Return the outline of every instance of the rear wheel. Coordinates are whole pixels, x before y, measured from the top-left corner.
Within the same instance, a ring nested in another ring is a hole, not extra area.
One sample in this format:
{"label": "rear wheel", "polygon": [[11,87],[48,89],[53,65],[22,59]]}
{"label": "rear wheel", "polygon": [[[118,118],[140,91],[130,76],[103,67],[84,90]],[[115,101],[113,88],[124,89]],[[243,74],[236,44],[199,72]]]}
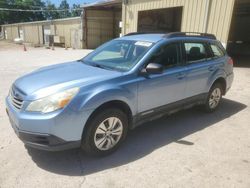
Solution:
{"label": "rear wheel", "polygon": [[222,85],[219,83],[215,83],[211,88],[209,92],[208,96],[205,103],[205,109],[207,112],[211,112],[215,111],[218,107],[220,103],[222,96],[223,91],[222,89]]}
{"label": "rear wheel", "polygon": [[88,154],[96,156],[101,156],[106,155],[116,150],[125,138],[127,133],[128,127],[128,122],[126,114],[120,110],[115,108],[111,108],[109,109],[105,109],[95,115],[94,116],[90,121],[87,126],[87,129],[84,134],[82,144],[83,148]]}

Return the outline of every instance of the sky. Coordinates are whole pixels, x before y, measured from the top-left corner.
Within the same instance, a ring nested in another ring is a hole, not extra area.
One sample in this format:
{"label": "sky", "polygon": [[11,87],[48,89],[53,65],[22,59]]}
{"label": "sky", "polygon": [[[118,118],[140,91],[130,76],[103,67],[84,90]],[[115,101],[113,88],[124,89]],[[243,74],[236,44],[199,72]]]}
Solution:
{"label": "sky", "polygon": [[[67,1],[70,5],[71,6],[75,3],[76,4],[80,4],[81,5],[85,3],[86,1],[86,3],[90,3],[98,1],[99,0],[67,0]],[[59,5],[61,1],[62,0],[50,0],[51,2],[57,5]]]}

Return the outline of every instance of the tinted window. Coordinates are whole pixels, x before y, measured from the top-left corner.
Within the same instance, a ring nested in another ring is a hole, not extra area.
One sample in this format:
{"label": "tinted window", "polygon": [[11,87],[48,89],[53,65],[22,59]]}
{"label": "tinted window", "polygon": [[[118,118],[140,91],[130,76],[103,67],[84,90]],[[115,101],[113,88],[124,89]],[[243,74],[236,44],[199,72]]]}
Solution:
{"label": "tinted window", "polygon": [[211,49],[213,53],[213,57],[218,58],[224,56],[224,52],[216,45],[214,44],[210,44]]}
{"label": "tinted window", "polygon": [[205,44],[201,43],[195,43],[191,42],[189,43],[188,42],[184,43],[184,44],[186,55],[187,61],[190,62],[195,62],[205,60],[207,58],[207,54]]}
{"label": "tinted window", "polygon": [[163,66],[165,69],[168,68],[178,65],[180,61],[179,54],[179,44],[175,43],[171,44],[169,44],[161,47],[156,53],[154,53],[150,61],[150,63],[157,63],[163,65]]}

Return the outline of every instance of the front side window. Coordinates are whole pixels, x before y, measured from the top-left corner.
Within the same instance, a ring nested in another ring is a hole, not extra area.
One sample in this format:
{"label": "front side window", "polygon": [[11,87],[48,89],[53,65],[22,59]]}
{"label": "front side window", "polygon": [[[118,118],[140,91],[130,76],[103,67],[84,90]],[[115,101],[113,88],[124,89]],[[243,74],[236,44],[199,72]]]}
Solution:
{"label": "front side window", "polygon": [[224,56],[224,52],[216,45],[214,44],[210,44],[211,49],[213,53],[213,57],[216,58],[218,58]]}
{"label": "front side window", "polygon": [[97,66],[109,69],[121,71],[128,71],[138,63],[138,62],[144,55],[153,45],[153,43],[149,42],[140,41],[120,40],[114,40],[110,42],[109,42],[98,48],[93,52],[82,60],[85,63],[90,65]]}
{"label": "front side window", "polygon": [[201,43],[189,42],[191,43],[188,42],[184,43],[185,52],[186,54],[186,58],[188,63],[197,62],[205,60],[207,58],[207,54],[205,44]]}
{"label": "front side window", "polygon": [[161,64],[163,67],[165,69],[173,67],[179,65],[180,61],[179,44],[177,43],[171,43],[173,44],[168,44],[163,46],[153,54],[150,60],[150,63],[154,63]]}

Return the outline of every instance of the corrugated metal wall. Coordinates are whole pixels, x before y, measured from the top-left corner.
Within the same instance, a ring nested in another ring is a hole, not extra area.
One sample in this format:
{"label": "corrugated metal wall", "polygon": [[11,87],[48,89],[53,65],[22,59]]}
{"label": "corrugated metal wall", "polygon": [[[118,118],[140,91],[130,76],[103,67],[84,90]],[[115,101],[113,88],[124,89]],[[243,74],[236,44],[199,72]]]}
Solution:
{"label": "corrugated metal wall", "polygon": [[[18,31],[18,27],[22,27],[24,35],[24,41],[30,43],[34,45],[43,45],[43,26],[45,25],[49,25],[51,30],[51,34],[61,36],[65,38],[65,43],[68,47],[72,47],[72,40],[76,40],[72,38],[72,30],[82,31],[81,24],[81,19],[79,16],[78,18],[57,20],[40,22],[23,23],[17,24],[4,25],[3,28],[7,33],[7,40],[12,40],[12,42],[15,38],[19,37]],[[78,40],[81,41],[82,37],[81,33],[79,36],[78,34]],[[80,44],[79,48],[82,48],[81,42],[78,43]]]}
{"label": "corrugated metal wall", "polygon": [[[72,40],[75,40],[72,37],[72,32],[75,30],[82,30],[81,25],[81,19],[79,18],[80,19],[71,20],[61,21],[57,21],[53,22],[54,27],[55,31],[55,35],[62,36],[65,38],[65,45],[67,45],[69,47],[73,47],[72,44]],[[77,40],[81,41],[82,37],[82,35],[80,35]]]}
{"label": "corrugated metal wall", "polygon": [[109,10],[86,10],[87,28],[87,47],[93,49],[106,42],[107,41],[119,36],[119,21],[121,21],[121,11]]}
{"label": "corrugated metal wall", "polygon": [[18,37],[19,36],[18,31],[18,27],[16,26],[12,26],[10,27],[3,27],[3,30],[6,32],[7,36],[7,40],[13,40],[13,39]]}
{"label": "corrugated metal wall", "polygon": [[[207,0],[129,0],[129,3],[126,5],[123,4],[123,34],[137,31],[138,17],[138,12],[140,11],[156,9],[167,8],[181,6],[183,7],[182,20],[181,31],[204,32],[205,25],[206,11]],[[211,11],[209,15],[208,22],[207,32],[212,33],[216,35],[218,39],[225,43],[227,42],[229,30],[230,26],[234,3],[235,0],[211,0]]]}
{"label": "corrugated metal wall", "polygon": [[224,43],[227,43],[232,17],[235,0],[214,0],[211,2],[213,2],[211,6],[211,13],[209,17],[208,32],[213,33]]}
{"label": "corrugated metal wall", "polygon": [[118,11],[115,11],[114,15],[115,17],[115,21],[114,19],[115,23],[114,22],[115,25],[114,27],[115,37],[120,37],[121,32],[120,23],[122,20],[122,11],[120,10],[116,10]]}
{"label": "corrugated metal wall", "polygon": [[39,35],[42,35],[42,33],[39,33],[39,25],[33,24],[31,25],[27,25],[23,26],[24,36],[25,43],[26,42],[36,44],[40,44]]}

